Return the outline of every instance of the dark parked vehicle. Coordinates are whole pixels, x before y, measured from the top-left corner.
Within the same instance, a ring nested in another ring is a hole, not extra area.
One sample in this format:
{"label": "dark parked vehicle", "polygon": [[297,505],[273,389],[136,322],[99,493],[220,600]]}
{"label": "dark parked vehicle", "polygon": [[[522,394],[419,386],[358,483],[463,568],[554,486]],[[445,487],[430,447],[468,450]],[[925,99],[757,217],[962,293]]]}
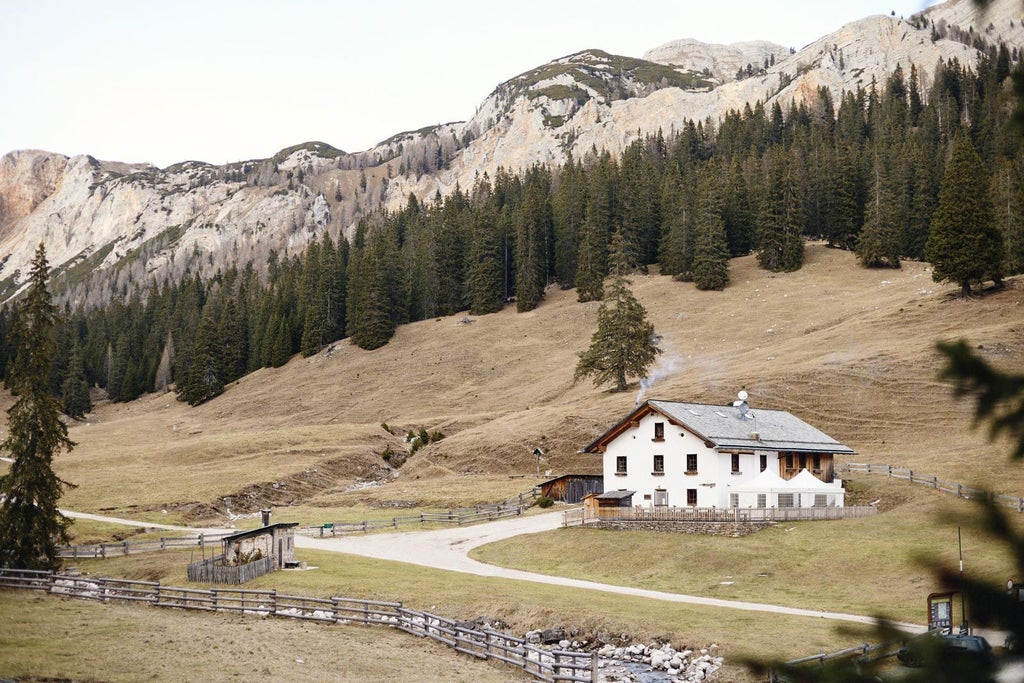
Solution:
{"label": "dark parked vehicle", "polygon": [[968,660],[980,664],[991,665],[993,661],[993,649],[986,639],[980,636],[955,633],[932,633],[925,634],[910,641],[897,652],[897,659],[906,667],[920,667],[930,654],[942,661],[959,660]]}

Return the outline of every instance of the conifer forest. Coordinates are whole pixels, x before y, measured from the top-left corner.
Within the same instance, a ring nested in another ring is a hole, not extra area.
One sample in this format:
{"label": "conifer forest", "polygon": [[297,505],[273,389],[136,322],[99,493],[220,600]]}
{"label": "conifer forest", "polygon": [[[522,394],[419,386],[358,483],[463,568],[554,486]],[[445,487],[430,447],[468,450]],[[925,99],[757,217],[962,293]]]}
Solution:
{"label": "conifer forest", "polygon": [[[345,337],[365,351],[387,344],[398,325],[462,312],[481,316],[513,305],[520,313],[539,306],[548,287],[575,289],[581,302],[602,299],[612,234],[622,232],[630,268],[641,273],[651,269],[703,290],[728,287],[729,258],[753,254],[763,269],[781,272],[801,269],[805,239],[818,239],[854,253],[864,268],[899,268],[902,259],[930,261],[935,278],[958,285],[965,296],[1024,271],[1024,147],[1012,124],[1014,95],[1009,72],[1018,56],[1002,45],[972,70],[953,62],[941,64],[932,83],[922,84],[915,69],[896,69],[885,83],[872,83],[835,101],[826,88],[789,110],[757,103],[713,121],[665,122],[670,131],[637,139],[617,157],[599,150],[556,167],[534,166],[521,172],[498,171],[446,196],[409,197],[403,209],[363,215],[348,235],[324,233],[297,256],[271,255],[265,263],[235,263],[206,280],[193,273],[175,281],[137,282],[104,305],[77,309],[62,303],[50,387],[74,417],[88,412],[88,387],[101,387],[113,401],[130,401],[147,392],[175,389],[180,399],[195,405],[218,395],[227,384],[258,368],[284,365],[296,352],[308,356]],[[0,374],[6,380],[16,346],[11,337],[19,311],[17,299],[0,311]],[[59,277],[51,285],[56,302],[62,302]]]}

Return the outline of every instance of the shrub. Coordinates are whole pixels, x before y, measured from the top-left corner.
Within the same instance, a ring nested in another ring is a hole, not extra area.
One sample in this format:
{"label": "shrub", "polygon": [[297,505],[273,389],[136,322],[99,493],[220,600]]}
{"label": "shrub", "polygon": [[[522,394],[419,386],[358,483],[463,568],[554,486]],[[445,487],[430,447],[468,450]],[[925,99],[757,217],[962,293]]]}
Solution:
{"label": "shrub", "polygon": [[543,496],[538,497],[536,501],[536,505],[541,508],[549,508],[554,504],[554,500],[550,497],[541,495]]}

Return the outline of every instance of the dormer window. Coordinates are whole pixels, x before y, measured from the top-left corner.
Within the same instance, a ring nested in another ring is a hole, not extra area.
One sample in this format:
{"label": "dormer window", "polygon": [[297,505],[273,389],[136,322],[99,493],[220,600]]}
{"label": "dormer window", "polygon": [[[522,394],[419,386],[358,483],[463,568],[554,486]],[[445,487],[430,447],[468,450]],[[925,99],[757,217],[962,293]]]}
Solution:
{"label": "dormer window", "polygon": [[654,434],[653,441],[664,441],[664,422],[654,422]]}

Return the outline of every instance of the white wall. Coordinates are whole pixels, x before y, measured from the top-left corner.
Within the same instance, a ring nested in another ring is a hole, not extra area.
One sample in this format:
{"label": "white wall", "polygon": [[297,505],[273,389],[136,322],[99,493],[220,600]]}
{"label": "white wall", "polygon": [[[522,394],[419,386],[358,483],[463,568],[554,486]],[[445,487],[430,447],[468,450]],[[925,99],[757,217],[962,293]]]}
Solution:
{"label": "white wall", "polygon": [[[634,490],[633,502],[634,506],[650,506],[655,503],[655,488],[668,489],[668,506],[681,507],[687,506],[687,489],[697,490],[697,507],[728,507],[730,487],[751,480],[760,473],[758,454],[740,454],[740,474],[731,474],[731,454],[719,453],[705,446],[703,440],[683,429],[673,425],[664,417],[658,414],[649,414],[640,420],[639,427],[627,429],[609,444],[603,458],[604,491],[623,490]],[[664,476],[652,475],[655,454],[664,455]],[[697,454],[697,475],[686,475],[687,454]],[[621,475],[616,473],[617,456],[627,457],[627,474]],[[653,441],[656,422],[664,423],[664,441]],[[775,452],[766,452],[768,456],[768,467],[778,471],[778,458]]]}

